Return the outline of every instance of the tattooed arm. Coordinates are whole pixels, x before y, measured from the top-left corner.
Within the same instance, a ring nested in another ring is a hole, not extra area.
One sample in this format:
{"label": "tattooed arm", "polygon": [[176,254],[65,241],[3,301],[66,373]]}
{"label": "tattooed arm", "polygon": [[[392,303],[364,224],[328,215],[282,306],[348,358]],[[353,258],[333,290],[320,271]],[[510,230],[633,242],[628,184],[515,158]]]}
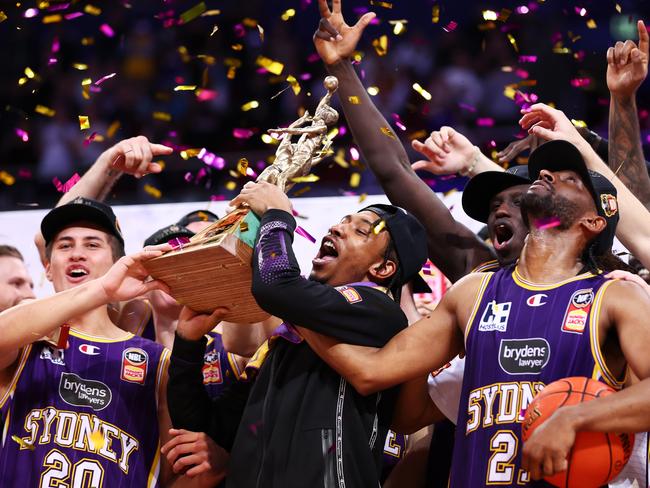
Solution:
{"label": "tattooed arm", "polygon": [[638,21],[639,42],[637,47],[633,41],[618,42],[607,50],[607,83],[611,94],[609,124],[610,139],[609,144],[609,166],[637,198],[650,210],[650,181],[642,148],[636,101],[636,91],[647,76],[648,64],[649,36],[643,21]]}

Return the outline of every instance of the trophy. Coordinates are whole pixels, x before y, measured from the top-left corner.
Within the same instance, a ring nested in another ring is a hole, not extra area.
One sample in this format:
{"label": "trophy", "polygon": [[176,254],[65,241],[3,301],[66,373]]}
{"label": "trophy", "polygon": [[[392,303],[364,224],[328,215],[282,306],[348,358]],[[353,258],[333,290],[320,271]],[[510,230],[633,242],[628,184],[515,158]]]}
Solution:
{"label": "trophy", "polygon": [[[225,306],[230,310],[223,320],[238,323],[252,323],[261,321],[269,317],[257,304],[251,293],[252,275],[251,261],[260,223],[256,215],[245,206],[240,206],[210,226],[193,236],[188,242],[161,256],[146,262],[145,266],[152,276],[165,282],[169,287],[174,298],[197,312],[210,313],[218,307]],[[338,122],[338,112],[329,105],[332,95],[338,87],[337,77],[329,76],[323,80],[327,93],[320,101],[312,117],[308,112],[285,128],[269,129],[269,133],[281,135],[274,163],[264,169],[257,179],[277,185],[285,192],[293,186],[297,178],[304,176],[329,153],[331,139],[327,137],[328,127]],[[292,137],[298,137],[293,143]]]}

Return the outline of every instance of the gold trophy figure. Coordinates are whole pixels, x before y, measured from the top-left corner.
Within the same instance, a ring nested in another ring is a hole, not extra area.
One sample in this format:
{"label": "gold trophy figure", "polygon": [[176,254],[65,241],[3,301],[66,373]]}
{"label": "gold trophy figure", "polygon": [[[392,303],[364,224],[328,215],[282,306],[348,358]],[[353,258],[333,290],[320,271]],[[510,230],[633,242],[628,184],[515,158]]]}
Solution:
{"label": "gold trophy figure", "polygon": [[[269,315],[258,307],[251,293],[252,272],[251,261],[254,245],[259,228],[259,219],[246,207],[239,207],[191,238],[190,242],[158,258],[148,261],[145,265],[152,276],[163,281],[170,287],[171,295],[181,303],[199,312],[210,313],[219,306],[226,306],[230,311],[225,320],[238,323],[253,323],[266,319]],[[338,122],[338,113],[329,105],[332,95],[338,87],[338,80],[331,75],[323,80],[327,93],[320,101],[312,117],[308,112],[285,128],[269,129],[269,133],[281,134],[281,141],[277,148],[275,161],[258,176],[257,181],[266,181],[280,187],[285,192],[293,186],[295,178],[309,174],[311,168],[328,154],[331,141],[327,136],[328,127]],[[299,136],[297,142],[292,142],[293,136]]]}

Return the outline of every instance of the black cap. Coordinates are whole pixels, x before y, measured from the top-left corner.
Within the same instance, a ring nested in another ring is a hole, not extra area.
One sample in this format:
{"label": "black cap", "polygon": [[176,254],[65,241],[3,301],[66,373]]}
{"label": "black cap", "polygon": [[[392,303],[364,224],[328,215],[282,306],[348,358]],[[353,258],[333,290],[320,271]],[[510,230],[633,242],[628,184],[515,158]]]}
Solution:
{"label": "black cap", "polygon": [[207,210],[197,210],[189,213],[182,217],[177,223],[179,225],[185,227],[190,224],[194,222],[215,222],[219,220],[219,217],[214,213]]}
{"label": "black cap", "polygon": [[63,229],[76,222],[87,221],[95,224],[108,233],[114,236],[124,245],[124,239],[116,217],[111,207],[101,202],[83,197],[77,197],[69,203],[62,205],[51,210],[43,219],[41,223],[41,231],[47,245],[49,245],[57,234]]}
{"label": "black cap", "polygon": [[466,214],[472,218],[486,224],[490,213],[490,201],[499,193],[512,187],[522,185],[530,185],[531,182],[529,178],[528,167],[524,165],[509,167],[505,172],[499,171],[489,171],[480,173],[469,180],[463,192],[462,199],[462,205]]}
{"label": "black cap", "polygon": [[144,242],[144,246],[163,244],[173,239],[181,237],[192,237],[194,233],[185,227],[178,224],[172,224],[158,230],[148,237]]}
{"label": "black cap", "polygon": [[398,300],[401,287],[416,276],[428,258],[426,233],[424,228],[416,218],[401,208],[396,206],[383,204],[376,204],[364,208],[358,211],[370,211],[376,214],[384,221],[396,251],[399,262],[397,271],[391,285],[391,291],[396,300]]}
{"label": "black cap", "polygon": [[542,169],[553,171],[571,170],[577,173],[590,192],[595,204],[598,214],[606,220],[607,226],[593,241],[595,255],[601,255],[611,250],[619,218],[616,188],[608,179],[599,173],[588,169],[580,151],[570,142],[562,140],[555,140],[544,143],[531,153],[528,163],[531,181],[539,180],[539,174]]}

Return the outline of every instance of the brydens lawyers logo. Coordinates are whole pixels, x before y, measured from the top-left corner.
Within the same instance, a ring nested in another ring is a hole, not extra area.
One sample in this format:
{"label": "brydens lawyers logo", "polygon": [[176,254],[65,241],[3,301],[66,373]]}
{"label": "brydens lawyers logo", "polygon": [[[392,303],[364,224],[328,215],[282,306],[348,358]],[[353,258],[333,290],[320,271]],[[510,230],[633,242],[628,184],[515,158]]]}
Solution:
{"label": "brydens lawyers logo", "polygon": [[564,317],[561,330],[564,332],[582,334],[585,328],[594,297],[593,288],[577,290],[572,295]]}
{"label": "brydens lawyers logo", "polygon": [[528,338],[526,339],[505,339],[501,340],[499,352],[499,362],[501,369],[507,373],[515,375],[520,374],[539,374],[549,361],[550,357],[550,347],[548,342],[543,338]]}
{"label": "brydens lawyers logo", "polygon": [[527,305],[531,307],[538,307],[546,304],[547,303],[543,300],[548,297],[547,296],[546,294],[541,293],[530,296],[526,301]]}
{"label": "brydens lawyers logo", "polygon": [[122,360],[121,379],[126,381],[143,385],[145,383],[148,364],[148,354],[143,349],[137,348],[126,348],[123,353]]}
{"label": "brydens lawyers logo", "polygon": [[108,406],[112,399],[112,393],[109,387],[105,384],[99,381],[86,379],[82,378],[75,374],[71,373],[62,373],[60,379],[59,390],[59,394],[62,400],[69,405],[81,407],[88,407],[96,411],[102,410]]}
{"label": "brydens lawyers logo", "polygon": [[94,345],[88,344],[81,344],[78,349],[84,354],[93,356],[98,355],[99,355],[100,348]]}

